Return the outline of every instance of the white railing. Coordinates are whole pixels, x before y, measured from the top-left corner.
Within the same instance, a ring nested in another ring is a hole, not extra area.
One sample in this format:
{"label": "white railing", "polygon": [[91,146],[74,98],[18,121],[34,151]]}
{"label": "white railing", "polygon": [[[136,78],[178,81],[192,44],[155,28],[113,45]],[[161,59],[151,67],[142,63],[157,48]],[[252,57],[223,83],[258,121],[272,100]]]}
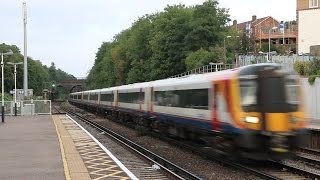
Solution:
{"label": "white railing", "polygon": [[[17,101],[17,115],[21,116],[28,115],[47,115],[51,114],[51,100],[27,100],[23,101]],[[14,105],[15,107],[14,101],[5,101],[5,114],[8,115],[15,115],[15,114]]]}
{"label": "white railing", "polygon": [[169,77],[172,78],[182,77],[194,74],[201,74],[213,72],[225,70],[230,69],[236,68],[238,66],[235,64],[227,64],[213,63],[209,65],[208,65],[198,68],[192,70],[176,75]]}

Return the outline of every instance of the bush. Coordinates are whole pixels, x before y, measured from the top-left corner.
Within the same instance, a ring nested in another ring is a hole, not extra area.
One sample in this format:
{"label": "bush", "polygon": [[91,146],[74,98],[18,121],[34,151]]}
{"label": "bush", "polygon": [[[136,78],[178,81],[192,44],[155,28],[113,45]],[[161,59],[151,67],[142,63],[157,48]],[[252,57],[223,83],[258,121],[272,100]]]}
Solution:
{"label": "bush", "polygon": [[316,75],[316,74],[320,75],[320,59],[317,58],[313,60],[310,64],[309,69],[309,74],[307,75]]}
{"label": "bush", "polygon": [[315,75],[312,75],[308,77],[308,80],[309,84],[313,85],[315,81],[315,79],[319,76]]}
{"label": "bush", "polygon": [[297,73],[302,76],[304,76],[309,75],[309,71],[311,64],[310,66],[310,62],[306,61],[296,61],[294,64],[294,68]]}

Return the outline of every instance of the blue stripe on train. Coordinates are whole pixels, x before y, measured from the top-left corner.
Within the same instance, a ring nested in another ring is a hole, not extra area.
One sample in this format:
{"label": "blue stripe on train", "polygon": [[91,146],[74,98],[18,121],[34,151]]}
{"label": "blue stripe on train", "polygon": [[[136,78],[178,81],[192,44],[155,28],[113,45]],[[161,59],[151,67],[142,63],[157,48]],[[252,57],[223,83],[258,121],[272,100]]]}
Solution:
{"label": "blue stripe on train", "polygon": [[[181,124],[194,127],[205,130],[210,131],[212,130],[212,126],[211,121],[202,120],[200,119],[196,119],[185,117],[171,115],[160,113],[154,113],[154,116],[156,116],[156,118],[164,121],[169,121],[173,123]],[[244,133],[244,130],[235,127],[230,124],[221,122],[221,127],[223,132],[228,133],[232,133],[239,134]],[[146,117],[150,117],[150,113],[145,111],[141,112],[140,112],[137,110],[135,110],[127,108],[122,108],[118,107],[119,109],[120,110],[125,112],[137,114],[141,113],[142,114]]]}
{"label": "blue stripe on train", "polygon": [[[159,113],[154,113],[157,118],[165,121],[169,121],[174,123],[181,124],[198,128],[210,131],[212,130],[212,126],[211,121],[207,121],[194,119],[186,117],[182,117],[170,115]],[[226,123],[221,123],[221,127],[223,132],[230,133],[237,133],[235,134],[243,133],[243,130],[235,127],[230,124]]]}

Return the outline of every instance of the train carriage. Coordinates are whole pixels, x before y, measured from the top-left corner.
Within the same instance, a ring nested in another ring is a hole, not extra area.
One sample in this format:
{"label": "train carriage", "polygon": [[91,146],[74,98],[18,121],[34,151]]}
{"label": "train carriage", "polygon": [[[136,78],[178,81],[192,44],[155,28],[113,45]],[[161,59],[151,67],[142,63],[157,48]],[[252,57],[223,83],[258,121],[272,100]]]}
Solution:
{"label": "train carriage", "polygon": [[160,81],[155,81],[150,84],[152,91],[152,100],[150,111],[151,116],[155,119],[157,123],[162,124],[166,123],[167,130],[173,132],[172,128],[176,128],[180,131],[175,134],[183,137],[187,132],[180,129],[182,128],[186,128],[186,130],[194,130],[198,129],[200,131],[206,130],[211,131],[211,118],[210,103],[209,99],[210,89],[211,85],[208,79],[202,75],[190,75],[192,76],[177,78],[172,78]]}
{"label": "train carriage", "polygon": [[[299,77],[285,71],[275,64],[257,64],[224,71],[153,81],[84,92],[89,94],[89,102],[81,101],[88,106],[97,106],[104,111],[109,111],[118,118],[136,122],[156,131],[203,142],[215,149],[228,154],[238,153],[245,157],[256,159],[264,159],[287,156],[296,147],[302,144],[307,135],[302,104],[302,93],[299,86]],[[79,102],[79,93],[73,93],[71,102]],[[90,96],[98,95],[92,103]],[[108,110],[107,107],[113,108]]]}
{"label": "train carriage", "polygon": [[98,96],[100,97],[99,100],[99,105],[103,108],[109,109],[113,109],[113,108],[115,104],[114,102],[115,100],[114,95],[115,97],[114,90],[116,88],[103,88],[105,89],[101,89],[99,92],[100,95]]}

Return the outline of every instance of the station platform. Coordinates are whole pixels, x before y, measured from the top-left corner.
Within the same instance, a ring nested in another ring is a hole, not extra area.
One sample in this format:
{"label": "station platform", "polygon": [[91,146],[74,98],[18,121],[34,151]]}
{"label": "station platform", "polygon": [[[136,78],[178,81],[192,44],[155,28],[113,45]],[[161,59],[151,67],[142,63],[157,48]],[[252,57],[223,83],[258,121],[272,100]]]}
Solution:
{"label": "station platform", "polygon": [[314,130],[319,130],[320,132],[320,119],[311,119],[309,120],[309,124],[308,128]]}
{"label": "station platform", "polygon": [[99,142],[68,116],[64,115],[42,115],[38,116],[5,116],[5,123],[0,123],[0,180],[12,179],[19,180],[31,179],[44,180],[58,180],[63,179],[70,180],[111,179],[137,179],[134,175],[105,148]]}

